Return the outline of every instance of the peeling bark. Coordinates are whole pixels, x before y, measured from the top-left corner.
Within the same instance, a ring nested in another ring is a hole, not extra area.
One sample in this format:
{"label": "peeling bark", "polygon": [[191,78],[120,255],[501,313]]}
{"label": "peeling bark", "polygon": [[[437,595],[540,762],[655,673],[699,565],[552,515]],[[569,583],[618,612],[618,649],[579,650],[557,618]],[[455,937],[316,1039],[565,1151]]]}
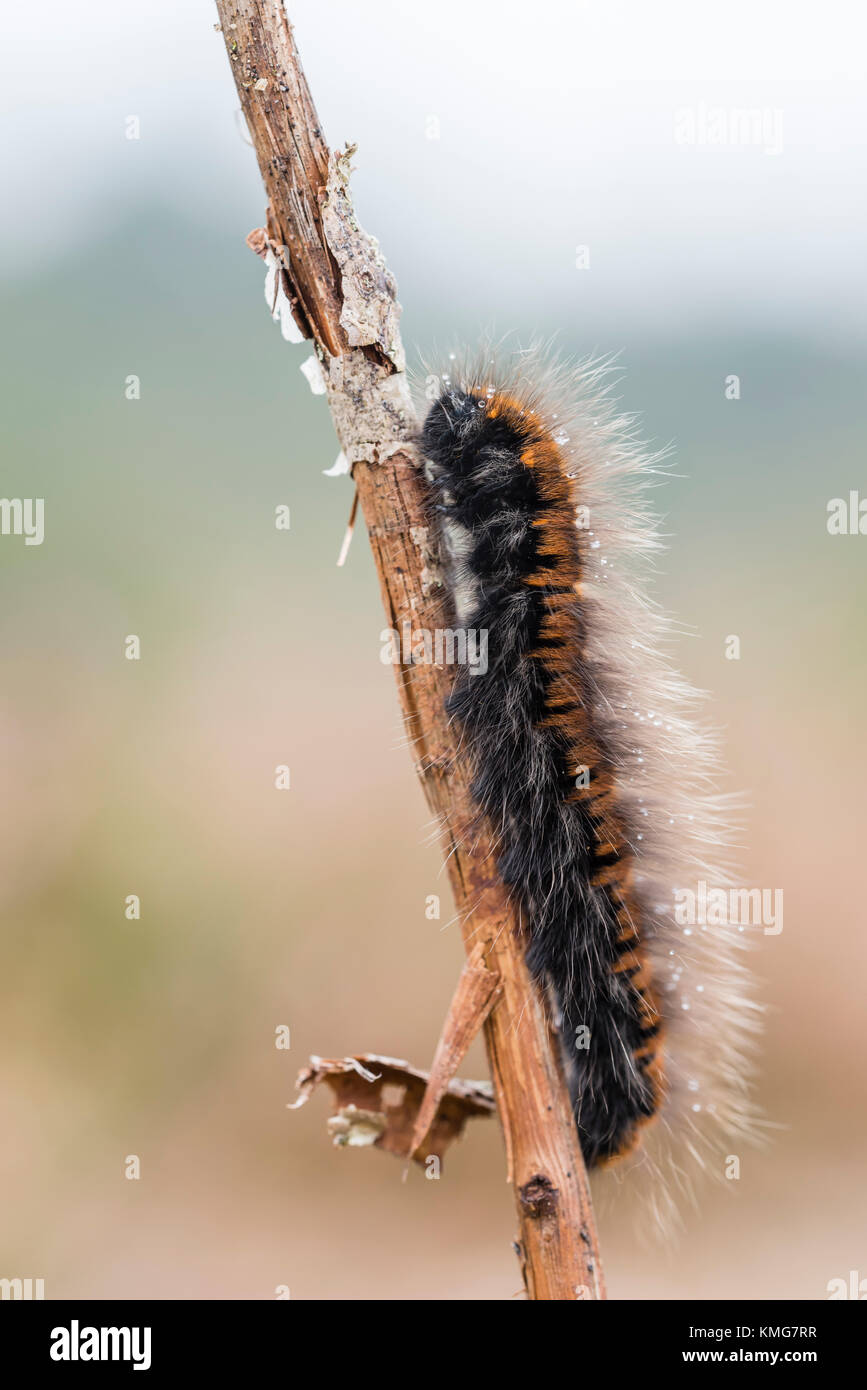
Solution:
{"label": "peeling bark", "polygon": [[301,1095],[291,1108],[300,1108],[320,1085],[326,1084],[332,1093],[334,1111],[327,1128],[336,1147],[377,1147],[405,1160],[411,1158],[424,1167],[432,1156],[441,1161],[446,1151],[461,1135],[468,1119],[494,1115],[495,1107],[490,1083],[451,1080],[439,1090],[436,1114],[423,1131],[424,1144],[421,1148],[415,1138],[422,1106],[430,1090],[430,1076],[404,1061],[368,1053],[341,1059],[310,1058],[310,1066],[300,1072],[295,1085]]}

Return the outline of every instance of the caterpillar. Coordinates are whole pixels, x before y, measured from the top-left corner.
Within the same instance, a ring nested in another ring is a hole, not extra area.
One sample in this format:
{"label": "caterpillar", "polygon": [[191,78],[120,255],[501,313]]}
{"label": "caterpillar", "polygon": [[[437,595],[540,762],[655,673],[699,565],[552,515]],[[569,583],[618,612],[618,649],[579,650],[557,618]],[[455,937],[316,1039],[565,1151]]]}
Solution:
{"label": "caterpillar", "polygon": [[[638,440],[634,420],[617,412],[611,361],[586,361],[570,369],[535,349],[498,360],[490,354],[439,378],[419,436],[453,621],[487,635],[487,671],[457,670],[447,708],[459,732],[459,755],[471,764],[473,797],[491,829],[499,872],[517,906],[529,971],[549,1003],[561,1046],[583,1153],[590,1168],[605,1168],[632,1155],[666,1169],[691,1191],[693,1166],[721,1167],[729,1144],[753,1130],[750,1053],[758,1019],[738,928],[685,926],[676,920],[674,891],[701,878],[725,885],[735,827],[732,799],[717,795],[720,742],[701,714],[701,698],[674,670],[668,653],[675,625],[648,596],[649,569],[662,544],[648,493],[666,472],[666,455],[649,453]],[[690,1161],[673,1155],[674,1138]]]}

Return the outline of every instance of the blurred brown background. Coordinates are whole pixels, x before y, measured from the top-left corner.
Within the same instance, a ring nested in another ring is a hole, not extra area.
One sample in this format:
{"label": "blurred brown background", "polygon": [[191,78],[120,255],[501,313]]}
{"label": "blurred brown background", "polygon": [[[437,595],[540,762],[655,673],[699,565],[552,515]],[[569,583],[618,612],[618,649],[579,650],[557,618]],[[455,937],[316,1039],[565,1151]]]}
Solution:
{"label": "blurred brown background", "polygon": [[[343,571],[334,566],[351,497],[347,480],[321,477],[338,451],[326,410],[297,371],[308,349],[285,346],[263,307],[260,266],[242,242],[263,211],[258,175],[234,120],[235,95],[209,5],[93,6],[83,29],[56,6],[50,101],[19,62],[3,88],[12,143],[4,247],[4,496],[45,497],[45,544],[0,537],[5,775],[0,1099],[1,1277],[42,1277],[50,1297],[271,1298],[281,1283],[298,1299],[509,1299],[519,1288],[499,1127],[476,1123],[433,1183],[378,1153],[336,1151],[325,1136],[326,1096],[290,1113],[294,1076],[310,1053],[385,1052],[427,1066],[463,953],[403,736],[391,672],[379,662],[381,609],[363,530]],[[852,57],[811,27],[758,27],[748,52],[667,12],[661,35],[644,33],[639,9],[541,6],[531,27],[502,25],[489,5],[458,22],[452,2],[412,16],[381,0],[362,18],[344,3],[289,7],[330,140],[360,139],[357,206],[399,276],[409,351],[446,352],[489,327],[556,334],[566,351],[623,350],[623,401],[657,442],[676,440],[676,476],[659,495],[671,541],[656,592],[688,628],[678,656],[725,728],[730,785],[750,792],[743,883],[785,890],[785,931],[762,940],[755,962],[769,1006],[760,1099],[779,1129],[766,1152],[744,1155],[741,1181],[707,1193],[677,1242],[662,1252],[616,1210],[601,1220],[612,1297],[825,1298],[828,1280],[867,1270],[865,1247],[864,945],[862,881],[865,537],[827,535],[826,502],[864,483],[862,202],[845,174],[858,106]],[[785,111],[783,150],[678,148],[671,113],[704,101]],[[393,94],[358,77],[381,46],[398,65]],[[35,58],[36,31],[19,15],[18,54]],[[57,170],[53,187],[32,177],[48,151]],[[741,661],[723,659],[727,634],[741,636]],[[123,659],[128,633],[141,636],[141,661]],[[278,503],[293,509],[288,534],[272,524]],[[291,791],[273,789],[279,763],[291,765]],[[141,921],[125,920],[126,895],[141,896]],[[124,1179],[126,1155],[141,1157],[141,1180]],[[274,1048],[277,1025],[291,1027],[291,1052]],[[741,376],[741,400],[725,400],[727,374]],[[443,895],[440,921],[425,918],[430,893]],[[141,400],[124,399],[127,375],[141,377]],[[591,271],[574,268],[581,244],[590,245]],[[141,118],[140,140],[124,137],[131,112]],[[478,1047],[463,1074],[486,1074]]]}

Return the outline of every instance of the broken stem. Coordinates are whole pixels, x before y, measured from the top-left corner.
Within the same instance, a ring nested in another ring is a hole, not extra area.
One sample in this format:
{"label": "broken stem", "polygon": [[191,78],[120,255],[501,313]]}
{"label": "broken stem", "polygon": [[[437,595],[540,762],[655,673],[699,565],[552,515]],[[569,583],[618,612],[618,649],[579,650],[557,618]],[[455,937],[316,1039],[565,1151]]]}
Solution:
{"label": "broken stem", "polygon": [[[335,426],[359,493],[390,629],[400,632],[404,622],[433,631],[448,627],[432,542],[425,485],[414,447],[415,421],[405,375],[395,285],[376,244],[357,224],[348,191],[350,151],[332,155],[326,144],[282,5],[254,0],[216,0],[222,32],[270,206],[267,231],[255,238],[255,249],[281,248],[277,271],[300,333],[314,341]],[[516,908],[497,872],[490,834],[481,823],[470,789],[470,774],[444,710],[451,677],[446,669],[424,662],[395,666],[401,703],[427,800],[442,824],[444,850],[466,948],[498,979],[499,996],[483,1027],[518,1211],[520,1256],[528,1297],[547,1301],[605,1297],[586,1172],[556,1044],[551,1036],[545,1008],[528,974]]]}

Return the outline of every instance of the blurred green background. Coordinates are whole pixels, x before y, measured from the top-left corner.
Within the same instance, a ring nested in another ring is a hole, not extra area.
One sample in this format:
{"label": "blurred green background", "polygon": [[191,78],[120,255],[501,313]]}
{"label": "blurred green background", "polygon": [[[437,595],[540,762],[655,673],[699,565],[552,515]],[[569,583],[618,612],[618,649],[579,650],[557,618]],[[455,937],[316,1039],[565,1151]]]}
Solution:
{"label": "blurred green background", "polygon": [[[3,744],[5,753],[0,1168],[0,1275],[44,1278],[47,1297],[270,1298],[281,1283],[297,1298],[509,1298],[520,1288],[498,1127],[477,1123],[432,1183],[377,1153],[335,1151],[324,1134],[325,1096],[291,1113],[294,1075],[310,1055],[379,1050],[426,1066],[463,956],[425,806],[404,745],[392,673],[380,664],[381,601],[362,529],[343,571],[334,567],[352,495],[347,479],[323,478],[338,449],[326,408],[297,370],[309,349],[285,345],[263,306],[261,266],[242,241],[262,219],[261,184],[235,118],[237,100],[210,6],[197,0],[179,14],[161,4],[93,4],[82,23],[52,3],[50,31],[19,15],[3,98],[9,141],[3,238],[3,496],[45,498],[45,544],[0,537]],[[356,206],[398,275],[411,361],[472,342],[486,329],[553,335],[564,352],[621,351],[623,402],[657,443],[675,442],[675,476],[659,495],[671,541],[655,592],[685,625],[678,658],[725,728],[730,784],[750,793],[743,882],[785,889],[785,929],[756,952],[768,1013],[760,1099],[779,1129],[766,1153],[744,1155],[741,1182],[707,1193],[677,1244],[662,1252],[616,1208],[600,1224],[613,1297],[825,1297],[828,1280],[865,1270],[863,1011],[864,537],[827,535],[827,500],[864,489],[863,197],[845,176],[855,129],[854,60],[795,19],[781,47],[769,7],[748,54],[663,4],[661,33],[648,34],[640,6],[544,6],[511,27],[494,5],[424,10],[305,1],[289,10],[330,141],[359,140]],[[699,100],[785,110],[784,151],[679,149],[671,137],[672,110]],[[425,918],[428,894],[444,895],[441,921]],[[291,765],[291,792],[273,789],[279,763]],[[140,1155],[141,1180],[124,1179],[125,1155]],[[741,636],[741,661],[723,659],[729,633]],[[141,637],[141,661],[123,658],[128,633]],[[291,505],[291,531],[273,527],[279,503]],[[124,899],[141,896],[141,921],[125,920]],[[274,1048],[277,1025],[291,1026],[291,1051]],[[124,138],[128,114],[141,116],[141,140]],[[141,378],[141,400],[124,398],[127,375]],[[740,376],[741,399],[725,399],[728,374]],[[590,270],[575,269],[576,246],[588,244]],[[476,1046],[463,1073],[485,1074]],[[368,81],[375,60],[394,80]]]}

